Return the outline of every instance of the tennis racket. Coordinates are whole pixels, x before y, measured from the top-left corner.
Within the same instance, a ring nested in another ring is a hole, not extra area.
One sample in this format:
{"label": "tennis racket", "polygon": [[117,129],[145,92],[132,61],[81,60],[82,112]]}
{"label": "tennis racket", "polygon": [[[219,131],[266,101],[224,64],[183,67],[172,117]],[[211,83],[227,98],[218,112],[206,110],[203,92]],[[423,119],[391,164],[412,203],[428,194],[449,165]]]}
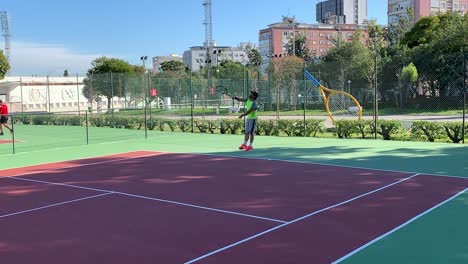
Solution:
{"label": "tennis racket", "polygon": [[342,117],[348,117],[355,120],[360,120],[362,116],[362,108],[357,99],[350,94],[346,92],[332,89],[325,87],[317,80],[305,69],[304,73],[306,77],[316,85],[324,99],[324,104],[327,112],[329,116],[332,121],[336,121],[337,118]]}

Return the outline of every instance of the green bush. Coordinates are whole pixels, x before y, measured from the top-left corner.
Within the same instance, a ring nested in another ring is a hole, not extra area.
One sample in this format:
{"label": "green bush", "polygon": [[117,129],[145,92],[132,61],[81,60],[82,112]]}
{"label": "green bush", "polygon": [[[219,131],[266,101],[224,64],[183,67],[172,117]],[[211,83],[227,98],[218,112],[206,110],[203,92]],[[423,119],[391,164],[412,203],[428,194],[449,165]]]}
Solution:
{"label": "green bush", "polygon": [[[454,143],[458,143],[462,141],[463,139],[462,134],[463,126],[462,122],[445,122],[440,125],[444,128],[444,129],[449,139]],[[468,126],[464,128],[466,129]]]}
{"label": "green bush", "polygon": [[177,120],[176,122],[180,130],[180,131],[185,132],[189,132],[187,131],[191,130],[191,122],[189,120],[185,119],[179,119],[181,120]]}
{"label": "green bush", "polygon": [[421,140],[433,142],[436,140],[434,139],[441,138],[444,134],[444,128],[441,124],[437,122],[423,121],[413,121],[410,131],[411,131],[411,139],[417,140]]}
{"label": "green bush", "polygon": [[33,125],[48,125],[49,123],[50,117],[45,115],[37,115],[33,116],[31,121]]}
{"label": "green bush", "polygon": [[358,124],[353,120],[349,120],[343,119],[341,120],[336,120],[334,123],[336,129],[336,133],[339,138],[351,138],[351,134],[357,131],[356,125]]}
{"label": "green bush", "polygon": [[390,120],[379,120],[378,123],[378,128],[377,133],[381,135],[382,135],[383,139],[386,140],[391,140],[392,135],[397,133],[401,131],[402,125],[400,121]]}

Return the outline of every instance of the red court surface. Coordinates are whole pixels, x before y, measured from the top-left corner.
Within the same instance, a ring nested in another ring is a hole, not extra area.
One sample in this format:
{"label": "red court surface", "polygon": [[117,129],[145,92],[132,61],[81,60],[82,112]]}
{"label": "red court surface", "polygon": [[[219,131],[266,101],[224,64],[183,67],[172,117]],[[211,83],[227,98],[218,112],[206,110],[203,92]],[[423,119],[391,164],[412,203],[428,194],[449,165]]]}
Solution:
{"label": "red court surface", "polygon": [[330,263],[464,190],[468,187],[468,179],[360,169],[300,163],[203,155],[144,152],[130,152],[116,155],[35,166],[0,171],[0,259],[6,263],[259,263]]}
{"label": "red court surface", "polygon": [[[10,144],[14,141],[11,140],[0,139],[0,144]],[[17,141],[15,140],[15,142],[19,142]]]}

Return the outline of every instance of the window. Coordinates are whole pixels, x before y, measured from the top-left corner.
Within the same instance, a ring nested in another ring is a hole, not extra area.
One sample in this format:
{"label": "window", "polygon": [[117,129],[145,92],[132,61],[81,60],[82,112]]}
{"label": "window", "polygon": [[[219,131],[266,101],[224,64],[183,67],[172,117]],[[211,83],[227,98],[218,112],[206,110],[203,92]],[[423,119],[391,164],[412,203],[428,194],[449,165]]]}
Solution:
{"label": "window", "polygon": [[466,4],[462,4],[461,7],[462,10],[465,10],[466,8]]}

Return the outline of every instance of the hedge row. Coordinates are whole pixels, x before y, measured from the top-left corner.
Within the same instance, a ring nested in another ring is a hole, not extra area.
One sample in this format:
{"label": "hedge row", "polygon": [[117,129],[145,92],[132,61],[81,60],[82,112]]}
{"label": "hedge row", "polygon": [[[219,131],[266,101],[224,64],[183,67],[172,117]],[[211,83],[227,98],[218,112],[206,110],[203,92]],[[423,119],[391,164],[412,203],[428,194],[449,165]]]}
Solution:
{"label": "hedge row", "polygon": [[[257,131],[258,135],[277,136],[282,135],[316,137],[320,134],[330,133],[339,138],[373,138],[376,128],[373,120],[362,120],[358,121],[348,120],[339,120],[335,122],[335,127],[327,130],[322,119],[307,119],[304,126],[304,120],[259,120]],[[413,121],[410,128],[404,128],[401,121],[391,120],[379,120],[377,124],[377,133],[385,140],[427,141],[431,142],[438,141],[458,143],[462,141],[462,122],[443,122]],[[243,134],[243,119],[220,119],[216,120],[194,119],[193,132],[229,134]],[[144,129],[145,123],[144,118],[137,116],[100,115],[89,117],[88,121],[90,126],[135,129]],[[84,116],[42,115],[27,115],[15,118],[15,123],[35,125],[52,125],[83,126],[87,124]],[[152,118],[147,121],[148,130],[192,132],[191,119],[174,119]]]}
{"label": "hedge row", "polygon": [[[379,120],[377,123],[377,134],[381,135],[384,140],[396,140],[419,141],[427,141],[431,142],[440,141],[458,143],[463,140],[462,134],[463,126],[463,122],[441,122],[419,121],[413,121],[409,129],[404,128],[401,121],[391,120]],[[374,120],[362,120],[358,121],[346,120],[339,120],[335,122],[336,135],[340,138],[350,138],[354,135],[359,135],[359,137],[364,138],[374,135],[376,130]],[[468,125],[465,125],[465,130],[468,131]]]}

